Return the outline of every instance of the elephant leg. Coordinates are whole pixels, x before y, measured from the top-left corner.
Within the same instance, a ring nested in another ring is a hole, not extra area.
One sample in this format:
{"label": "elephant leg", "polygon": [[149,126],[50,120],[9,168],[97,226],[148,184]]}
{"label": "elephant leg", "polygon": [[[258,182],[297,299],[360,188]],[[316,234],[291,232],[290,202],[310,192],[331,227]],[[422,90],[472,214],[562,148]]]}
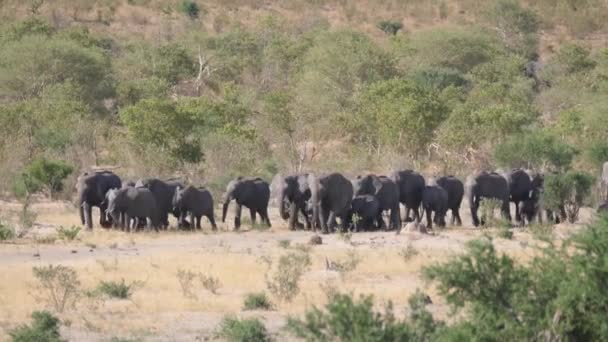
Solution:
{"label": "elephant leg", "polygon": [[186,213],[184,211],[180,211],[178,219],[178,223],[177,227],[178,229],[182,229],[185,228],[185,219]]}
{"label": "elephant leg", "polygon": [[311,228],[311,222],[309,217],[306,211],[305,205],[300,207],[300,211],[304,218],[305,222],[305,226],[307,230],[310,230]]}
{"label": "elephant leg", "polygon": [[92,206],[85,202],[83,204],[83,209],[85,217],[85,224],[87,228],[87,229],[91,230],[93,228],[92,221]]}
{"label": "elephant leg", "polygon": [[196,222],[196,226],[198,230],[202,230],[201,221],[201,219],[202,215],[197,215],[195,216]]}
{"label": "elephant leg", "polygon": [[329,216],[327,219],[326,224],[329,232],[333,232],[335,231],[336,221],[336,216],[335,212],[331,211],[329,214]]}
{"label": "elephant leg", "polygon": [[255,225],[256,223],[256,210],[251,208],[250,209],[250,214],[252,225]]}
{"label": "elephant leg", "polygon": [[[267,208],[263,208],[265,209],[262,209],[261,214],[262,215],[265,222],[268,227],[271,227],[271,223],[269,217]],[[297,211],[295,216],[297,217]]]}
{"label": "elephant leg", "polygon": [[506,201],[503,201],[502,212],[503,218],[504,218],[510,222],[512,220],[510,212],[510,203],[507,199]]}
{"label": "elephant leg", "polygon": [[241,213],[242,207],[240,204],[236,203],[235,212],[235,220],[234,218],[235,229],[238,230],[240,229],[241,221]]}
{"label": "elephant leg", "polygon": [[196,222],[194,213],[191,210],[189,213],[189,216],[191,227],[190,227],[192,231],[196,230],[197,228],[201,228],[197,224]]}
{"label": "elephant leg", "polygon": [[382,211],[381,211],[376,215],[376,219],[378,223],[379,229],[386,230],[387,228],[386,224],[382,216]]}
{"label": "elephant leg", "polygon": [[406,222],[409,221],[410,217],[410,213],[411,209],[409,206],[405,206],[405,220]]}
{"label": "elephant leg", "polygon": [[459,209],[455,209],[453,212],[453,213],[455,217],[457,226],[462,226],[462,221],[459,213]]}
{"label": "elephant leg", "polygon": [[319,213],[319,217],[318,217],[320,228],[321,229],[323,234],[327,234],[329,233],[327,223],[327,219],[325,218],[329,215],[327,215],[327,210],[321,205],[320,204]]}
{"label": "elephant leg", "polygon": [[426,213],[427,229],[433,229],[432,211],[431,209],[426,209]]}
{"label": "elephant leg", "polygon": [[217,226],[214,218],[214,214],[212,211],[211,213],[207,215],[208,220],[209,220],[212,227],[212,230],[215,231],[217,230]]}
{"label": "elephant leg", "polygon": [[516,222],[520,222],[521,224],[522,219],[521,212],[520,214],[519,202],[516,201],[514,204],[515,204],[515,218]]}
{"label": "elephant leg", "polygon": [[473,203],[470,203],[470,208],[472,221],[474,226],[477,227],[479,226],[480,222],[480,220],[477,214],[479,206],[479,202],[476,198],[475,200],[474,198]]}
{"label": "elephant leg", "polygon": [[297,221],[298,212],[296,203],[292,203],[290,206],[289,211],[290,209],[289,215],[290,215],[289,219],[288,228],[291,230],[295,230],[296,228],[296,224],[298,220]]}
{"label": "elephant leg", "polygon": [[79,206],[79,215],[81,220],[81,224],[84,226],[86,225],[84,209],[83,207],[84,203],[83,201]]}
{"label": "elephant leg", "polygon": [[399,205],[397,204],[391,211],[391,217],[392,225],[391,229],[393,229],[398,230],[401,226],[401,221],[399,213]]}

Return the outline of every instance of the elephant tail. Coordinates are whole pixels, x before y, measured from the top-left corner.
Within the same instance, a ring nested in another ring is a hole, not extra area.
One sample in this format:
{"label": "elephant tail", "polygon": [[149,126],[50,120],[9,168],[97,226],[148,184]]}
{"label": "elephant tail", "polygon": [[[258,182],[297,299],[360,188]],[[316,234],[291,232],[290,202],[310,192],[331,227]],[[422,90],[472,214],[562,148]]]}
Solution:
{"label": "elephant tail", "polygon": [[230,202],[231,201],[229,197],[227,197],[225,201],[224,201],[222,213],[222,222],[225,222],[225,217],[226,219],[227,212]]}
{"label": "elephant tail", "polygon": [[475,193],[474,188],[477,184],[475,175],[469,175],[466,180],[465,185],[465,195],[469,203],[470,208],[473,205],[475,197]]}

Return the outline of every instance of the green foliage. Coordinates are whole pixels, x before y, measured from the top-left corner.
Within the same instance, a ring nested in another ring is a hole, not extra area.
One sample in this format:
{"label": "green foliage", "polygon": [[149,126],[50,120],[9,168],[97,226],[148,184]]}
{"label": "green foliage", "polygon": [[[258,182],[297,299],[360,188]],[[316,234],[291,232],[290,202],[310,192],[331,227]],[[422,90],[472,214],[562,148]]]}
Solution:
{"label": "green foliage", "polygon": [[420,86],[407,79],[393,79],[372,84],[365,93],[362,98],[359,109],[355,115],[349,118],[352,122],[347,123],[352,126],[352,132],[356,140],[362,142],[367,141],[373,146],[392,146],[400,150],[408,150],[418,152],[433,139],[433,132],[446,117],[447,109],[433,89]]}
{"label": "green foliage", "polygon": [[[48,190],[52,199],[54,194],[63,190],[63,180],[72,173],[74,169],[73,167],[62,161],[56,161],[48,160],[45,158],[38,158],[33,161],[26,167],[22,177],[25,183],[32,182],[35,184],[39,184]],[[28,190],[36,189],[36,185],[25,185]]]}
{"label": "green foliage", "polygon": [[391,302],[386,307],[384,313],[377,313],[373,311],[373,298],[369,296],[363,296],[357,301],[353,300],[352,296],[344,294],[335,294],[330,296],[329,301],[324,311],[314,307],[306,313],[303,320],[292,317],[288,318],[287,329],[298,337],[310,341],[403,341],[414,340],[415,336],[411,328],[406,324],[398,320],[394,315]]}
{"label": "green foliage", "polygon": [[265,275],[267,288],[268,288],[269,292],[282,301],[291,302],[296,295],[300,292],[299,283],[300,279],[304,273],[311,265],[310,255],[306,252],[302,251],[293,251],[281,256],[273,273],[269,272]]}
{"label": "green foliage", "polygon": [[571,171],[564,173],[559,173],[549,174],[545,176],[544,185],[544,203],[547,208],[559,213],[564,207],[568,220],[573,223],[577,220],[579,209],[589,197],[594,183],[594,177],[588,173],[575,171]]}
{"label": "green foliage", "polygon": [[198,5],[195,1],[189,0],[183,0],[180,5],[180,11],[182,12],[192,19],[194,19],[198,18],[200,11],[200,9]]}
{"label": "green foliage", "polygon": [[378,23],[377,27],[381,30],[388,35],[395,35],[403,28],[403,24],[401,22],[397,21],[387,20],[383,20]]}
{"label": "green foliage", "polygon": [[272,310],[273,306],[269,299],[263,291],[259,293],[250,293],[246,295],[243,308],[245,310]]}
{"label": "green foliage", "polygon": [[58,237],[61,239],[69,241],[73,241],[81,230],[81,228],[76,226],[66,227],[61,226],[57,229]]}
{"label": "green foliage", "polygon": [[47,266],[33,267],[33,276],[40,282],[39,289],[36,294],[56,311],[61,313],[66,309],[74,306],[80,295],[80,282],[77,273],[73,268],[61,265],[49,265]]}
{"label": "green foliage", "polygon": [[21,21],[14,23],[11,27],[0,34],[0,42],[5,41],[19,41],[24,37],[30,35],[51,36],[54,30],[47,22],[35,17],[31,17]]}
{"label": "green foliage", "polygon": [[570,43],[567,43],[561,46],[556,56],[556,59],[566,73],[574,73],[587,71],[595,67],[596,62],[589,58],[590,54],[589,50],[579,45]]}
{"label": "green foliage", "polygon": [[270,341],[269,335],[263,323],[258,318],[242,319],[228,316],[223,319],[220,325],[218,335],[230,342],[265,342]]}
{"label": "green foliage", "polygon": [[137,282],[127,284],[123,278],[120,282],[112,281],[101,281],[98,285],[94,292],[97,294],[107,296],[111,298],[125,299],[129,299],[132,295],[133,291],[137,286]]}
{"label": "green foliage", "polygon": [[8,225],[1,222],[0,223],[0,241],[4,241],[12,239],[16,236],[14,228],[9,226]]}
{"label": "green foliage", "polygon": [[602,142],[596,142],[592,144],[589,148],[588,152],[588,156],[594,165],[598,167],[604,164],[604,162],[608,161],[608,142]]}
{"label": "green foliage", "polygon": [[34,311],[31,316],[33,321],[30,325],[22,325],[10,331],[9,334],[13,342],[61,342],[66,340],[61,338],[60,331],[60,320],[49,312],[45,311]]}
{"label": "green foliage", "polygon": [[501,167],[518,168],[544,169],[548,166],[554,170],[565,170],[569,169],[575,156],[579,152],[572,146],[562,142],[552,134],[544,130],[531,130],[524,133],[515,135],[511,137],[505,142],[496,146],[494,153],[494,158]]}
{"label": "green foliage", "polygon": [[522,7],[518,1],[512,0],[500,0],[492,3],[493,8],[489,9],[488,20],[499,30],[506,45],[514,49],[527,57],[531,57],[536,52],[537,46],[537,39],[536,34],[540,24],[540,20],[533,10]]}

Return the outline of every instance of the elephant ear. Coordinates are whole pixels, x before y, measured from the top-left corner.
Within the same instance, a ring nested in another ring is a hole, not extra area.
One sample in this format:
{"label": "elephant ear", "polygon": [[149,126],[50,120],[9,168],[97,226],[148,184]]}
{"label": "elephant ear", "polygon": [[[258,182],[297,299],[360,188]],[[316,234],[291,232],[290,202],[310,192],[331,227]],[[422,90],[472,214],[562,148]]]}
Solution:
{"label": "elephant ear", "polygon": [[378,195],[383,185],[381,181],[378,177],[374,176],[372,177],[373,181],[373,185],[375,190],[375,195]]}
{"label": "elephant ear", "polygon": [[273,198],[277,198],[280,194],[281,190],[286,187],[286,183],[285,178],[281,173],[277,173],[273,178],[270,184],[271,196]]}
{"label": "elephant ear", "polygon": [[310,186],[309,184],[308,177],[298,177],[298,184],[299,190],[301,193],[305,193],[305,192],[310,190]]}

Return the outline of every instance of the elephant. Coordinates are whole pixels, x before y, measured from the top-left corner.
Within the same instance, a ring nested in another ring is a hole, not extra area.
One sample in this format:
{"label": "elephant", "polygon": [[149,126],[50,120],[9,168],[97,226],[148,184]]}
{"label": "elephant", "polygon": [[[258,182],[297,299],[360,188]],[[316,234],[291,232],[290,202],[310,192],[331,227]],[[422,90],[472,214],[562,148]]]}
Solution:
{"label": "elephant", "polygon": [[[190,217],[190,221],[197,229],[201,229],[201,217],[206,216],[210,222],[213,230],[217,230],[214,215],[214,210],[213,199],[209,191],[205,188],[197,188],[193,186],[189,186],[182,188],[178,186],[176,190],[172,201],[173,211],[179,213],[178,226],[186,227],[186,223],[185,218],[188,213]],[[191,227],[188,222],[188,227]]]}
{"label": "elephant", "polygon": [[345,177],[339,173],[330,173],[332,174],[318,176],[314,174],[309,174],[308,182],[311,192],[311,204],[313,211],[313,225],[315,229],[319,227],[325,235],[334,230],[336,223],[336,217],[341,219],[342,228],[346,231],[348,222],[348,216],[353,195],[353,184]]}
{"label": "elephant", "polygon": [[96,171],[94,172],[85,172],[78,177],[77,184],[77,194],[78,198],[77,203],[78,204],[81,223],[89,229],[93,229],[92,218],[92,207],[98,207],[100,210],[100,226],[105,227],[110,227],[112,223],[107,220],[105,213],[107,206],[105,202],[106,193],[111,189],[121,189],[121,180],[117,175],[110,171]]}
{"label": "elephant", "polygon": [[418,223],[420,220],[420,214],[419,209],[422,199],[422,193],[426,184],[423,176],[420,174],[412,170],[404,170],[400,171],[392,172],[391,179],[398,185],[400,201],[405,206],[406,212],[404,221],[410,221],[410,210],[414,210],[414,218]]}
{"label": "elephant", "polygon": [[172,203],[175,191],[177,187],[184,188],[184,185],[178,181],[174,180],[165,181],[155,178],[144,178],[146,179],[141,179],[136,183],[136,187],[144,187],[149,189],[154,195],[157,202],[161,223],[163,228],[167,228],[169,225],[168,217],[170,212],[174,214],[175,217],[178,217],[177,213],[172,212],[173,207]]}
{"label": "elephant", "polygon": [[[428,185],[423,189],[422,200],[422,207],[426,214],[427,228],[432,230],[434,223],[441,227],[446,227],[445,217],[448,207],[448,193],[445,189],[438,185]],[[433,219],[432,217],[432,213],[434,213]]]}
{"label": "elephant", "polygon": [[382,215],[383,211],[390,211],[390,220],[389,229],[399,229],[401,225],[400,218],[400,204],[399,187],[393,180],[385,176],[378,176],[371,174],[364,176],[360,176],[353,181],[354,195],[372,195],[376,197],[379,203],[380,213],[379,211],[377,221],[381,228],[386,228]]}
{"label": "elephant", "polygon": [[[521,169],[513,169],[509,174],[509,185],[510,201],[515,204],[515,218],[516,222],[521,222],[522,218],[520,214],[520,202],[531,202],[533,194],[532,178],[529,173]],[[526,211],[529,212],[533,207],[535,203],[526,203]]]}
{"label": "elephant", "polygon": [[224,195],[223,202],[222,222],[225,222],[228,206],[233,199],[236,203],[235,216],[234,222],[236,231],[240,228],[241,222],[241,207],[244,206],[250,209],[251,219],[253,225],[256,221],[256,213],[260,214],[263,223],[270,227],[271,223],[268,214],[268,205],[270,197],[270,188],[268,183],[260,178],[249,178],[239,177],[228,183],[226,191]]}
{"label": "elephant", "polygon": [[[365,230],[372,228],[376,229],[379,228],[378,220],[382,212],[380,206],[379,200],[374,195],[356,195],[351,202],[351,209],[348,216],[348,222],[351,224],[355,231],[360,231],[361,227]],[[358,218],[357,222],[353,222],[353,217],[355,214]]]}
{"label": "elephant", "polygon": [[288,220],[288,226],[291,231],[302,225],[298,222],[298,214],[300,211],[305,218],[306,228],[311,229],[311,223],[307,211],[307,203],[311,197],[311,192],[308,183],[308,174],[298,174],[285,177],[280,180],[277,191],[277,200],[279,203],[279,211],[283,220]]}
{"label": "elephant", "polygon": [[447,209],[451,210],[451,224],[461,226],[462,222],[459,211],[462,201],[464,194],[464,186],[462,182],[457,178],[451,175],[437,179],[436,184],[440,186],[447,191],[448,196],[448,200]]}
{"label": "elephant", "polygon": [[483,226],[484,223],[479,220],[477,213],[482,199],[489,198],[498,199],[501,203],[501,211],[503,218],[511,221],[509,206],[510,197],[508,179],[502,175],[495,172],[487,172],[483,171],[475,175],[471,175],[467,182],[467,191],[472,220],[475,227],[479,226],[480,222]]}
{"label": "elephant", "polygon": [[[107,214],[112,217],[115,222],[120,222],[121,229],[126,229],[132,231],[140,227],[140,222],[142,218],[147,218],[147,224],[148,228],[154,228],[157,232],[161,224],[160,214],[155,196],[149,189],[142,187],[127,187],[122,189],[112,189],[107,196],[109,200],[108,205]],[[133,223],[130,222],[133,218]],[[123,218],[121,221],[121,215]]]}

